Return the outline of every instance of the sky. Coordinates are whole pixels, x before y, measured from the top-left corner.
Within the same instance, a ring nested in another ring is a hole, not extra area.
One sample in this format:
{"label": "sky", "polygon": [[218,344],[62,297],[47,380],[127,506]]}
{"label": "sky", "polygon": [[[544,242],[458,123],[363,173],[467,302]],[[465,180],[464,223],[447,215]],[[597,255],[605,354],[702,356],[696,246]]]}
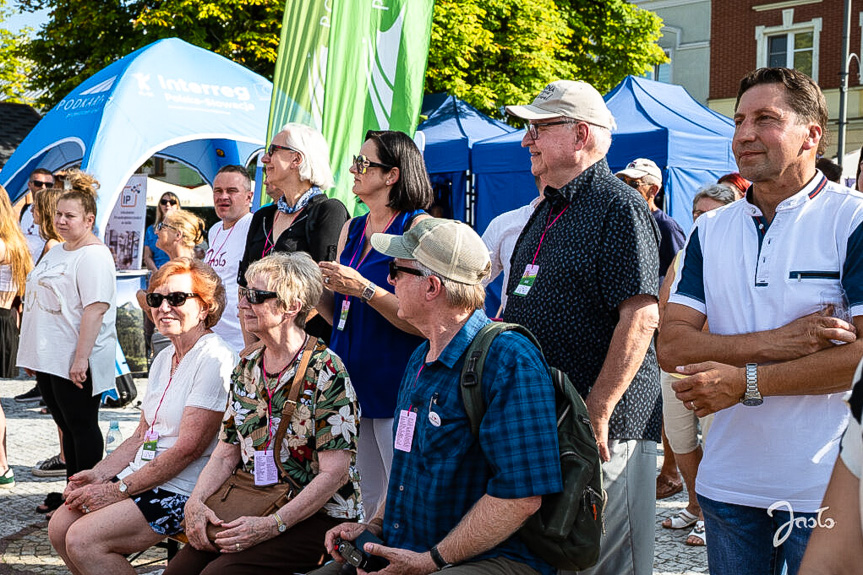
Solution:
{"label": "sky", "polygon": [[1,24],[2,27],[13,32],[17,32],[23,28],[28,26],[32,28],[34,32],[48,19],[49,10],[45,9],[34,13],[24,12],[17,9],[17,3],[9,3],[13,5],[12,10],[12,15]]}

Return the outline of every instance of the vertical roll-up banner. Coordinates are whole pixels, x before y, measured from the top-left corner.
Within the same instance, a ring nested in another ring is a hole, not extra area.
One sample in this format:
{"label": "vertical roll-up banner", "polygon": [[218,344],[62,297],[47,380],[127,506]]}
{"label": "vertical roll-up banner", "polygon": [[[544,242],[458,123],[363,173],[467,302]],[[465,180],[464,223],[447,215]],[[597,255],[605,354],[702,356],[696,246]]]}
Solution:
{"label": "vertical roll-up banner", "polygon": [[352,155],[358,153],[366,130],[401,130],[413,136],[418,120],[422,99],[434,0],[287,0],[276,69],[268,130],[268,140],[287,122],[299,122],[311,125],[321,130],[330,146],[330,159],[337,184],[328,194],[341,199],[352,213],[358,212],[348,169]]}

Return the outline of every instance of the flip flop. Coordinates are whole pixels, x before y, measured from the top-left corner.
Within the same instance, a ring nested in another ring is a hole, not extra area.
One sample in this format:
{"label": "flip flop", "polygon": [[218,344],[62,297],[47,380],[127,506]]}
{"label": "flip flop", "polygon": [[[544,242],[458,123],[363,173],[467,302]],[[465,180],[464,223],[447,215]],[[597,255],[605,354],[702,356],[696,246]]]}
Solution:
{"label": "flip flop", "polygon": [[666,518],[661,524],[663,528],[670,529],[684,529],[696,524],[699,520],[697,515],[693,514],[686,509],[684,509],[676,515]]}
{"label": "flip flop", "polygon": [[658,475],[656,481],[656,499],[658,500],[665,499],[683,491],[683,485],[681,481],[676,482],[662,475]]}
{"label": "flip flop", "polygon": [[55,510],[61,506],[64,501],[61,493],[55,492],[51,492],[46,497],[43,503],[36,507],[36,513],[45,514]]}
{"label": "flip flop", "polygon": [[685,544],[689,546],[706,546],[706,533],[703,519],[696,522],[695,526],[686,538]]}

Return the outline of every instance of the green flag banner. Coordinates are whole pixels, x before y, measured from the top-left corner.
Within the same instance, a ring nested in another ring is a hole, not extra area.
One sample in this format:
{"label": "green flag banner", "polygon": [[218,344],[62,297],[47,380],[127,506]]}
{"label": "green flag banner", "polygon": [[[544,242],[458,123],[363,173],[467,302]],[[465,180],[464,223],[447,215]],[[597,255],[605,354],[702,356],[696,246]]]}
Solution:
{"label": "green flag banner", "polygon": [[387,129],[400,130],[413,135],[417,125],[421,103],[434,0],[288,0],[286,4],[268,128],[268,140],[287,122],[299,122],[311,125],[321,130],[330,146],[330,159],[337,184],[328,194],[341,199],[353,214],[360,209],[351,190],[352,180],[348,170],[352,155],[357,153],[367,129]]}

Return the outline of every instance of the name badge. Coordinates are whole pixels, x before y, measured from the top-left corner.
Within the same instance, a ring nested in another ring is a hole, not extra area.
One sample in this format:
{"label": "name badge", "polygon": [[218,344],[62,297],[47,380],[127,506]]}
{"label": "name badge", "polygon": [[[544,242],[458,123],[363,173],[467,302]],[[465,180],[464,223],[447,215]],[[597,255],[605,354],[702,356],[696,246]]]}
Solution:
{"label": "name badge", "polygon": [[261,486],[272,485],[278,482],[278,475],[273,454],[273,450],[254,451],[254,466],[255,486]]}
{"label": "name badge", "polygon": [[412,411],[401,410],[397,427],[394,448],[406,452],[410,452],[412,447],[412,443],[414,431],[416,425],[417,413]]}
{"label": "name badge", "polygon": [[529,291],[533,285],[538,274],[539,269],[539,265],[528,264],[525,269],[524,273],[513,293],[519,296],[527,296]]}
{"label": "name badge", "polygon": [[344,330],[346,323],[350,306],[350,300],[346,299],[342,301],[341,309],[339,319],[336,329],[340,331]]}
{"label": "name badge", "polygon": [[158,432],[148,430],[145,434],[145,441],[142,447],[141,456],[141,461],[150,461],[155,458],[157,451],[157,445],[159,436]]}

